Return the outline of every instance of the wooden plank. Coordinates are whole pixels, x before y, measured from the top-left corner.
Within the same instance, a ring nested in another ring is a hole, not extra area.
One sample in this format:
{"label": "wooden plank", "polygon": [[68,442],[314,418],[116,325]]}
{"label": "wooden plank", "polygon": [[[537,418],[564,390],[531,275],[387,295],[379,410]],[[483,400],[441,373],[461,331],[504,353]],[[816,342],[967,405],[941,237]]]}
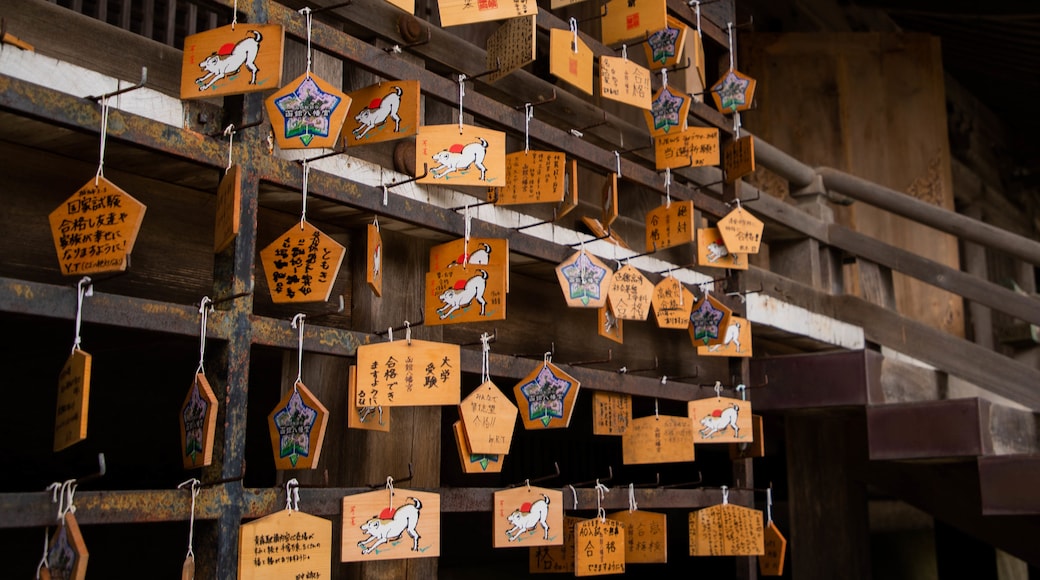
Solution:
{"label": "wooden plank", "polygon": [[756,391],[753,400],[756,411],[771,410],[775,411],[814,408],[869,405],[882,402],[881,379],[881,355],[875,351],[862,350],[858,351],[774,357],[750,360],[752,382],[762,383],[768,380],[764,387]]}
{"label": "wooden plank", "polygon": [[984,400],[974,398],[875,406],[868,407],[866,411],[870,460],[890,460],[960,458],[992,454],[993,449],[989,434],[989,403]]}
{"label": "wooden plank", "polygon": [[977,459],[982,514],[988,516],[1027,515],[1040,515],[1040,495],[1036,491],[1036,482],[1040,480],[1040,458],[1036,455],[1012,455],[1008,456],[982,457]]}

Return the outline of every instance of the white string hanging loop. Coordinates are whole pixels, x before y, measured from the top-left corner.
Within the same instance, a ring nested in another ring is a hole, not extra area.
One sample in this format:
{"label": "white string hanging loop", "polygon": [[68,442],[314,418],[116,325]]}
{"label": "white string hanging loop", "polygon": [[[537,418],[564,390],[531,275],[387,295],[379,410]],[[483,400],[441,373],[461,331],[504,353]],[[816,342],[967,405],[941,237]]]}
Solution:
{"label": "white string hanging loop", "polygon": [[740,395],[742,400],[746,400],[746,390],[747,388],[745,384],[738,384],[735,388],[735,389]]}
{"label": "white string hanging loop", "polygon": [[597,478],[594,490],[597,492],[597,515],[602,523],[606,521],[606,514],[604,509],[602,506],[602,501],[606,493],[609,493],[609,488],[601,483]]}
{"label": "white string hanging loop", "polygon": [[727,505],[728,503],[729,492],[727,486],[723,485],[724,486],[721,486],[723,505]]}
{"label": "white string hanging loop", "polygon": [[464,238],[463,269],[467,269],[469,260],[469,245],[471,237],[471,233],[472,219],[470,213],[470,207],[468,202],[465,207],[464,216]]}
{"label": "white string hanging loop", "polygon": [[734,27],[732,22],[727,22],[727,28],[729,47],[729,62],[730,70],[736,70],[736,62],[735,47],[736,41],[734,33]]}
{"label": "white string hanging loop", "polygon": [[101,177],[103,177],[103,170],[106,148],[107,135],[109,116],[109,110],[108,97],[106,96],[101,98],[101,125],[99,151],[99,163],[95,178],[95,186],[97,186]]}
{"label": "white string hanging loop", "polygon": [[49,536],[49,528],[45,527],[44,530],[44,539],[42,555],[40,560],[36,568],[35,579],[39,580],[41,579],[42,571],[45,567],[49,570],[48,558]]}
{"label": "white string hanging loop", "polygon": [[740,113],[735,111],[734,116],[734,122],[733,127],[734,135],[734,139],[740,139],[741,133],[740,135],[740,130],[742,126]]}
{"label": "white string hanging loop", "polygon": [[201,315],[200,334],[200,356],[196,374],[204,374],[204,359],[207,334],[208,313],[213,311],[212,301],[208,296],[204,296],[201,301],[199,311]]}
{"label": "white string hanging loop", "polygon": [[573,507],[572,509],[576,511],[578,508],[578,496],[575,487],[572,485],[568,485],[568,486],[572,492],[573,500]]}
{"label": "white string hanging loop", "polygon": [[489,366],[490,340],[490,335],[485,332],[481,335],[480,339],[482,347],[482,357],[481,380],[482,384],[490,381]]}
{"label": "white string hanging loop", "polygon": [[411,335],[410,322],[406,320],[404,321],[405,331],[406,344],[411,345]]}
{"label": "white string hanging loop", "polygon": [[307,159],[305,157],[302,162],[303,175],[302,188],[302,203],[300,225],[300,229],[303,230],[306,221],[307,203],[308,187],[310,167]]}
{"label": "white string hanging loop", "polygon": [[629,512],[631,513],[637,510],[638,506],[636,501],[634,489],[634,483],[630,483],[628,493],[629,491]]}
{"label": "white string hanging loop", "polygon": [[65,499],[64,508],[61,512],[59,518],[64,526],[65,520],[65,515],[72,513],[74,514],[76,510],[74,503],[74,495],[77,488],[76,479],[71,479],[66,481],[65,481],[62,488],[64,493]]}
{"label": "white string hanging loop", "polygon": [[229,172],[232,166],[233,139],[235,132],[235,128],[234,124],[229,124],[224,130],[223,134],[229,138],[228,151],[228,160],[227,165],[225,171],[225,175]]}
{"label": "white string hanging loop", "polygon": [[231,29],[234,31],[237,24],[238,4],[238,0],[234,0],[233,13],[233,18],[231,24]]}
{"label": "white string hanging loop", "polygon": [[93,296],[93,289],[90,276],[85,276],[77,283],[77,301],[75,321],[75,333],[74,342],[72,349],[73,354],[80,349],[81,339],[81,328],[82,316],[83,298]]}
{"label": "white string hanging loop", "polygon": [[622,47],[622,56],[623,60],[627,60],[628,58],[627,48],[627,44],[623,44]]}
{"label": "white string hanging loop", "polygon": [[672,180],[671,171],[670,166],[666,168],[664,184],[666,196],[666,208],[670,207],[671,202],[670,191]]}
{"label": "white string hanging loop", "polygon": [[574,54],[578,54],[578,23],[576,18],[572,17],[569,20],[570,29],[572,33],[573,37],[572,44],[572,50]]}
{"label": "white string hanging loop", "polygon": [[701,9],[700,4],[701,4],[699,0],[694,0],[695,10],[696,26],[696,30],[699,36],[701,33]]}
{"label": "white string hanging loop", "polygon": [[311,46],[312,26],[312,11],[310,7],[305,7],[298,10],[298,13],[305,15],[306,21],[306,40],[307,60],[306,75],[311,77],[312,67],[312,50]]}
{"label": "white string hanging loop", "polygon": [[543,368],[546,368],[551,361],[552,355],[552,351],[548,351],[544,353],[543,360]]}
{"label": "white string hanging loop", "polygon": [[386,488],[388,491],[388,507],[392,509],[393,505],[394,488],[393,484],[393,480],[392,476],[387,476],[386,483]]}
{"label": "white string hanging loop", "polygon": [[460,136],[463,132],[464,123],[463,116],[463,101],[465,94],[465,82],[468,76],[464,74],[458,74],[459,94],[459,130]]}
{"label": "white string hanging loop", "polygon": [[286,494],[286,505],[285,509],[290,512],[295,511],[299,512],[299,482],[295,477],[286,482],[285,486]]}
{"label": "white string hanging loop", "polygon": [[661,68],[662,87],[667,87],[668,85],[668,71],[667,67]]}
{"label": "white string hanging loop", "polygon": [[714,390],[717,398],[721,398],[722,385],[720,381],[715,381]]}
{"label": "white string hanging loop", "polygon": [[616,159],[616,174],[619,179],[622,177],[621,166],[620,152],[616,150],[613,151]]}
{"label": "white string hanging loop", "polygon": [[194,561],[193,542],[194,528],[196,501],[201,489],[201,481],[196,478],[192,478],[176,486],[179,489],[185,489],[187,486],[190,490],[191,498],[191,505],[189,514],[189,526],[188,547],[185,559],[190,558]]}
{"label": "white string hanging loop", "polygon": [[534,114],[534,105],[531,103],[525,103],[525,154],[529,154],[529,136],[530,138],[529,131],[530,122],[533,118]]}
{"label": "white string hanging loop", "polygon": [[298,391],[298,385],[302,383],[302,363],[304,348],[304,328],[305,324],[304,320],[306,315],[303,313],[298,313],[293,318],[291,324],[292,328],[298,329],[298,374],[293,386],[294,391]]}
{"label": "white string hanging loop", "polygon": [[773,524],[772,511],[772,504],[773,506],[772,497],[772,488],[770,487],[766,489],[767,497],[767,521],[769,524]]}

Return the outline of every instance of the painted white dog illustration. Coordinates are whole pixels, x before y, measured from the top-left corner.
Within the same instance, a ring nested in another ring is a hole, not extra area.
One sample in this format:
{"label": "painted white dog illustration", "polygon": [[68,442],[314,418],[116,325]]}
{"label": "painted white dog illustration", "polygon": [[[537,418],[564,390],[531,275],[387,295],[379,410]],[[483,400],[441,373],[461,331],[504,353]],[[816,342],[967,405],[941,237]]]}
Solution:
{"label": "painted white dog illustration", "polygon": [[405,532],[413,539],[412,551],[418,551],[418,544],[420,537],[416,529],[422,504],[417,498],[409,497],[411,504],[402,505],[395,510],[390,518],[373,517],[360,526],[361,530],[369,535],[368,539],[358,542],[358,547],[362,548],[362,554],[367,554],[386,542],[398,540]]}
{"label": "painted white dog illustration", "polygon": [[709,262],[713,263],[730,254],[721,239],[709,243],[707,247],[708,253],[708,258]]}
{"label": "painted white dog illustration", "polygon": [[375,99],[355,116],[355,120],[360,124],[353,131],[356,140],[360,140],[373,129],[384,124],[388,118],[395,122],[394,132],[399,132],[401,119],[398,113],[401,103],[402,88],[393,85],[390,92],[380,99]]}
{"label": "painted white dog illustration", "polygon": [[509,541],[516,541],[524,532],[533,532],[539,524],[544,530],[543,538],[548,541],[549,527],[547,522],[549,498],[543,493],[543,499],[524,505],[519,509],[513,511],[507,518],[513,527],[506,531]]}
{"label": "painted white dog illustration", "polygon": [[480,306],[480,315],[485,315],[486,302],[484,295],[488,273],[484,270],[478,270],[479,274],[470,278],[463,283],[459,281],[454,288],[450,288],[441,293],[439,299],[445,304],[437,310],[442,320],[460,308],[469,304],[475,299]]}
{"label": "painted white dog illustration", "polygon": [[735,437],[739,437],[739,428],[737,423],[738,417],[739,405],[733,404],[732,406],[702,418],[700,422],[704,428],[699,432],[703,438],[709,438],[715,434],[727,428],[732,428]]}
{"label": "painted white dog illustration", "polygon": [[485,265],[489,264],[491,248],[487,243],[480,243],[482,247],[470,253],[467,261],[466,254],[461,254],[455,261],[448,264],[448,268],[462,265],[465,263],[477,265]]}
{"label": "painted white dog illustration", "polygon": [[740,335],[741,324],[738,322],[732,322],[727,327],[723,343],[709,347],[709,351],[714,352],[730,344],[734,344],[737,352],[741,352],[741,344],[739,339]]}
{"label": "painted white dog illustration", "polygon": [[448,149],[440,151],[432,155],[432,159],[437,162],[438,166],[430,170],[435,178],[441,178],[453,172],[475,166],[480,172],[480,180],[485,180],[486,168],[483,163],[488,145],[485,139],[478,137],[479,141],[464,146],[457,144]]}
{"label": "painted white dog illustration", "polygon": [[224,51],[228,44],[200,62],[199,67],[208,73],[194,81],[199,85],[199,91],[205,91],[218,81],[230,75],[236,74],[243,65],[251,72],[250,84],[256,84],[256,77],[259,70],[255,63],[262,37],[259,31],[250,30],[248,36],[231,47],[230,51]]}

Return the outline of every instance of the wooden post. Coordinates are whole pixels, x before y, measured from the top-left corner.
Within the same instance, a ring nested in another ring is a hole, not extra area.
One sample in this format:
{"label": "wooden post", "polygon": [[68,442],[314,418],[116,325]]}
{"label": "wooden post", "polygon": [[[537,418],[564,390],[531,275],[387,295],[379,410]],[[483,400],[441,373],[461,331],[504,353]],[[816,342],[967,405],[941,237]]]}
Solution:
{"label": "wooden post", "polygon": [[[968,307],[972,339],[976,344],[992,350],[994,346],[994,335],[992,309],[973,302],[969,302]],[[988,280],[987,249],[981,245],[965,240],[962,247],[962,254],[964,262],[964,270],[968,273]],[[977,204],[973,204],[965,209],[964,214],[969,217],[982,220],[982,208]]]}

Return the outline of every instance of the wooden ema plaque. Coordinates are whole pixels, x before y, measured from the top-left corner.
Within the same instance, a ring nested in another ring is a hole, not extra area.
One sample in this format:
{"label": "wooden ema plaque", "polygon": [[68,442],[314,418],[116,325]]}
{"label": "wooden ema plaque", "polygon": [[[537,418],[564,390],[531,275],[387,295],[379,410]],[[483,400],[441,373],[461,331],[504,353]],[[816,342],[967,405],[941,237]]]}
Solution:
{"label": "wooden ema plaque", "polygon": [[525,486],[495,492],[493,502],[493,546],[498,548],[563,545],[564,537],[563,495],[561,491],[536,487]]}
{"label": "wooden ema plaque", "polygon": [[496,454],[482,454],[474,453],[469,449],[464,426],[461,420],[453,423],[452,428],[463,473],[469,474],[474,473],[500,473],[502,469],[504,456]]}
{"label": "wooden ema plaque", "polygon": [[595,256],[583,250],[579,250],[556,267],[556,273],[568,306],[574,308],[600,308],[606,305],[609,285],[612,279],[613,271]]}
{"label": "wooden ema plaque", "polygon": [[718,228],[698,228],[697,233],[697,248],[698,264],[702,266],[720,268],[743,270],[748,269],[748,262],[746,254],[742,254],[730,251]]}
{"label": "wooden ema plaque", "polygon": [[747,135],[738,139],[730,140],[723,149],[722,163],[726,183],[732,183],[744,176],[751,174],[755,171],[754,140],[753,136]]}
{"label": "wooden ema plaque", "polygon": [[688,417],[654,415],[634,419],[622,439],[623,461],[624,465],[687,462],[693,462],[695,458],[693,427]]}
{"label": "wooden ema plaque", "polygon": [[419,340],[415,339],[364,345],[357,347],[358,389],[355,406],[407,406],[458,405],[460,401],[461,381],[461,350],[459,345]]}
{"label": "wooden ema plaque", "polygon": [[722,342],[711,346],[698,346],[697,352],[698,356],[752,357],[752,342],[751,323],[746,319],[733,315],[729,319]]}
{"label": "wooden ema plaque", "polygon": [[690,318],[695,300],[693,293],[672,276],[666,276],[654,288],[652,302],[653,310],[658,327],[664,329],[687,329],[690,323]]}
{"label": "wooden ema plaque", "polygon": [[536,430],[559,428],[566,428],[569,424],[580,387],[580,383],[555,365],[546,361],[532,372],[514,387],[514,394],[525,429]]}
{"label": "wooden ema plaque", "polygon": [[726,247],[736,253],[755,254],[759,252],[764,223],[739,205],[718,221],[718,228],[722,238],[725,242]]}
{"label": "wooden ema plaque", "polygon": [[290,228],[261,251],[260,257],[273,303],[290,303],[323,302],[328,300],[346,252],[343,246],[308,222],[304,221]]}
{"label": "wooden ema plaque", "polygon": [[434,325],[501,320],[506,319],[506,272],[502,266],[487,265],[452,268],[427,273],[424,316],[426,326]]}
{"label": "wooden ema plaque", "polygon": [[610,519],[620,522],[625,527],[625,564],[641,563],[667,563],[667,518],[665,514],[637,510],[631,511],[625,510],[606,515]]}
{"label": "wooden ema plaque", "polygon": [[299,511],[284,510],[247,523],[240,527],[239,543],[238,580],[281,580],[293,578],[331,578],[332,558],[332,521]]}
{"label": "wooden ema plaque", "polygon": [[758,558],[759,570],[760,575],[765,576],[782,576],[784,567],[787,541],[778,529],[773,521],[769,521],[764,530],[763,535],[764,553]]}
{"label": "wooden ema plaque", "polygon": [[203,373],[197,373],[180,409],[179,419],[181,440],[182,463],[185,469],[193,469],[210,465],[212,461],[212,455],[217,422],[218,400]]}
{"label": "wooden ema plaque", "polygon": [[723,113],[738,112],[750,109],[753,100],[756,81],[752,78],[738,71],[731,69],[711,87],[711,93],[716,106]]}
{"label": "wooden ema plaque", "polygon": [[381,235],[378,226],[369,223],[367,230],[366,245],[366,282],[376,296],[382,296],[382,244]]}
{"label": "wooden ema plaque", "polygon": [[510,447],[518,409],[491,381],[486,381],[463,399],[459,406],[459,412],[469,448],[473,453],[484,454],[508,454]]}
{"label": "wooden ema plaque", "polygon": [[489,36],[486,45],[486,70],[494,70],[487,77],[489,84],[496,81],[532,62],[536,59],[536,14],[507,19],[494,33]]}
{"label": "wooden ema plaque", "polygon": [[581,223],[588,228],[592,235],[599,239],[604,239],[613,244],[626,249],[631,249],[629,245],[615,232],[611,232],[603,226],[599,219],[588,216],[581,217]]}
{"label": "wooden ema plaque", "polygon": [[574,570],[575,576],[589,576],[615,574],[623,574],[625,570],[625,547],[626,541],[625,526],[616,520],[595,518],[589,520],[579,521],[575,526],[575,563]]}
{"label": "wooden ema plaque", "polygon": [[506,292],[509,288],[509,258],[508,239],[502,238],[485,238],[471,237],[468,247],[464,238],[437,245],[430,249],[429,271],[433,272],[455,268],[466,268],[487,266],[504,268]]}
{"label": "wooden ema plaque", "polygon": [[666,135],[655,138],[655,161],[657,170],[710,166],[718,165],[720,161],[720,153],[718,141],[719,137],[718,128],[690,127],[682,131],[672,132]]}
{"label": "wooden ema plaque", "polygon": [[53,451],[57,452],[85,439],[87,432],[92,356],[76,347],[59,373],[55,420],[54,441]]}
{"label": "wooden ema plaque", "polygon": [[578,192],[578,168],[577,161],[572,159],[568,162],[567,177],[565,184],[565,199],[559,204],[556,219],[560,219],[578,207],[579,203]]}
{"label": "wooden ema plaque", "polygon": [[438,494],[404,489],[376,491],[343,497],[343,509],[341,561],[348,562],[436,557],[440,555],[440,498]]}
{"label": "wooden ema plaque", "polygon": [[513,0],[509,1],[499,0],[437,0],[442,28],[459,25],[516,18],[538,14],[538,8],[535,0]]}
{"label": "wooden ema plaque", "polygon": [[730,504],[722,504],[703,509],[689,514],[689,556],[748,556],[764,554],[763,535],[763,519],[761,511]]}
{"label": "wooden ema plaque", "polygon": [[336,146],[351,103],[351,98],[313,73],[305,73],[277,91],[265,100],[265,108],[271,123],[276,144],[282,149],[311,149],[332,148]]}
{"label": "wooden ema plaque", "polygon": [[313,469],[317,467],[328,422],[328,411],[324,406],[305,386],[302,382],[296,382],[294,388],[288,391],[268,417],[268,424],[274,455],[276,469],[286,470],[293,469]]}
{"label": "wooden ema plaque", "polygon": [[566,191],[566,154],[557,152],[532,150],[516,152],[506,155],[506,183],[503,187],[489,191],[489,201],[494,200],[496,205],[510,205],[536,203],[563,202]]}
{"label": "wooden ema plaque", "polygon": [[[697,30],[692,30],[690,34],[689,44],[687,44],[688,50],[685,52],[690,59],[697,76],[696,80],[699,81],[698,88],[703,89],[707,87],[706,78],[705,58],[701,32]],[[703,96],[700,96],[698,101],[703,103]]]}
{"label": "wooden ema plaque", "polygon": [[241,218],[241,169],[239,165],[232,165],[226,172],[218,187],[215,211],[214,246],[214,253],[220,253],[232,243],[239,233]]}
{"label": "wooden ema plaque", "polygon": [[662,86],[654,95],[649,109],[644,111],[644,115],[648,128],[652,137],[665,135],[675,129],[682,130],[686,125],[691,101],[690,97],[682,93],[674,94],[669,86]]}
{"label": "wooden ema plaque", "polygon": [[415,4],[414,0],[387,0],[388,3],[398,7],[404,11],[408,14],[415,14]]}
{"label": "wooden ema plaque", "polygon": [[548,574],[553,573],[574,574],[574,553],[575,549],[574,536],[575,525],[582,520],[572,516],[564,516],[562,525],[563,545],[531,547],[529,551],[529,574]]}
{"label": "wooden ema plaque", "polygon": [[651,110],[652,94],[650,75],[650,71],[634,62],[622,57],[601,56],[599,60],[600,68],[600,88],[602,97],[647,110]]}
{"label": "wooden ema plaque", "polygon": [[601,205],[602,215],[601,222],[604,227],[609,229],[619,216],[618,195],[618,173],[610,172],[607,176],[601,191]]}
{"label": "wooden ema plaque", "polygon": [[694,443],[750,443],[753,436],[751,402],[724,396],[690,401],[688,405],[688,415],[692,422]]}
{"label": "wooden ema plaque", "polygon": [[79,275],[126,270],[144,215],[146,207],[106,178],[102,176],[90,180],[60,206],[49,214],[50,227],[62,275]]}
{"label": "wooden ema plaque", "polygon": [[464,125],[461,131],[457,124],[444,125],[429,125],[420,127],[416,141],[416,166],[417,170],[425,165],[429,168],[426,176],[418,179],[419,183],[461,186],[470,185],[502,188],[505,184],[505,136],[503,132],[475,126]]}
{"label": "wooden ema plaque", "polygon": [[649,35],[644,46],[647,61],[650,69],[655,71],[665,68],[672,69],[681,64],[686,40],[689,28],[679,20],[667,15],[665,26]]}
{"label": "wooden ema plaque", "polygon": [[47,549],[47,569],[50,578],[65,580],[84,580],[89,558],[89,554],[74,514],[70,512],[64,515],[62,521],[50,538]]}
{"label": "wooden ema plaque", "polygon": [[347,120],[352,129],[350,134],[343,133],[343,144],[347,147],[395,140],[409,137],[415,135],[420,125],[420,85],[418,80],[399,80],[401,81],[382,82],[348,93],[349,105]]}
{"label": "wooden ema plaque", "polygon": [[350,365],[348,373],[348,394],[347,398],[348,406],[348,428],[384,432],[390,432],[390,409],[379,406],[369,406],[359,407],[354,404],[357,399],[357,369],[356,365]]}
{"label": "wooden ema plaque", "polygon": [[589,95],[593,95],[593,53],[587,44],[568,30],[553,28],[550,32],[550,73],[560,79]]}
{"label": "wooden ema plaque", "polygon": [[649,211],[646,216],[646,251],[651,252],[694,242],[694,229],[693,224],[694,206],[692,201],[674,201],[669,205],[663,205]]}
{"label": "wooden ema plaque", "polygon": [[601,39],[603,44],[609,46],[633,40],[642,40],[649,33],[665,28],[667,24],[666,13],[666,2],[662,0],[610,0],[606,5],[605,11],[601,21],[602,32]]}
{"label": "wooden ema plaque", "polygon": [[763,432],[763,419],[761,415],[752,415],[752,442],[732,443],[729,446],[730,459],[760,458],[765,456]]}
{"label": "wooden ema plaque", "polygon": [[694,304],[690,317],[689,333],[695,346],[711,346],[717,344],[721,344],[724,339],[723,333],[728,326],[732,311],[712,296],[706,293],[703,297]]}
{"label": "wooden ema plaque", "polygon": [[281,25],[241,23],[236,26],[229,25],[187,36],[184,43],[180,90],[180,99],[185,100],[277,89],[281,84],[283,56],[284,31]]}
{"label": "wooden ema plaque", "polygon": [[606,305],[597,309],[598,334],[603,337],[619,344],[623,344],[623,321],[617,318]]}
{"label": "wooden ema plaque", "polygon": [[631,395],[621,393],[593,391],[593,435],[612,435],[619,436],[624,434],[632,420],[632,402]]}
{"label": "wooden ema plaque", "polygon": [[622,320],[646,320],[650,310],[654,286],[638,269],[627,264],[613,274],[608,291],[608,299],[611,310],[615,317]]}
{"label": "wooden ema plaque", "polygon": [[551,0],[550,4],[550,8],[553,10],[567,6],[568,6],[586,1],[587,0]]}

